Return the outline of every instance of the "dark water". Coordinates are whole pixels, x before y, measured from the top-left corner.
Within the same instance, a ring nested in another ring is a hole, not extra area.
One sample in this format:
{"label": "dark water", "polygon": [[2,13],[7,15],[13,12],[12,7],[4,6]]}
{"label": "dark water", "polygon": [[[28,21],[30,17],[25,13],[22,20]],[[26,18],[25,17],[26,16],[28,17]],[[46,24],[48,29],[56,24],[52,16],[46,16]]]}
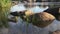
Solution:
{"label": "dark water", "polygon": [[9,22],[10,27],[9,30],[9,34],[49,34],[50,30],[52,32],[56,30],[60,30],[60,21],[54,20],[53,23],[52,23],[48,26],[44,28],[37,27],[31,24],[31,22],[27,27],[26,22],[24,22],[19,18],[18,17],[18,22],[17,23]]}

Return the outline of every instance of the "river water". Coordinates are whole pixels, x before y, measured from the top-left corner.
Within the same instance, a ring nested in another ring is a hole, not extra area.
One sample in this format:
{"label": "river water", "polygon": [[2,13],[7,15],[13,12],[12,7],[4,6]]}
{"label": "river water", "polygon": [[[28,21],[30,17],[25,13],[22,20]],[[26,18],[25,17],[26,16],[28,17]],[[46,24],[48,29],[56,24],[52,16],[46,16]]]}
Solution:
{"label": "river water", "polygon": [[42,28],[32,25],[31,22],[27,27],[26,22],[22,21],[22,19],[20,18],[18,18],[18,22],[17,23],[9,22],[10,27],[9,25],[10,29],[9,27],[9,34],[49,34],[49,32],[54,32],[52,31],[60,30],[60,21],[54,20],[51,24],[46,27]]}

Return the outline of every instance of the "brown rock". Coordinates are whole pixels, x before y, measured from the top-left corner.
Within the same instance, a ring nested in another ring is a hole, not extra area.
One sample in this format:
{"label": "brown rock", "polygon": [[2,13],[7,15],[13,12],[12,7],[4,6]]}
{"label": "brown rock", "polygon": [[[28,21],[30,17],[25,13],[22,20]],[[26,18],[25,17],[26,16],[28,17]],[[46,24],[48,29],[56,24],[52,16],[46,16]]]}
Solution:
{"label": "brown rock", "polygon": [[47,26],[52,23],[55,18],[54,16],[46,12],[40,12],[42,13],[38,13],[30,16],[32,18],[29,18],[31,21],[33,25],[40,27],[42,27],[42,28]]}

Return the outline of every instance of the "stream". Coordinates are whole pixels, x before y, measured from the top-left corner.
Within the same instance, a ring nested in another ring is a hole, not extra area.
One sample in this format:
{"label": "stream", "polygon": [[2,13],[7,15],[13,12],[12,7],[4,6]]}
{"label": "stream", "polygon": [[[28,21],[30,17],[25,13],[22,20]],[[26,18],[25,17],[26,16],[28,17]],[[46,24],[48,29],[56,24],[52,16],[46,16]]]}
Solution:
{"label": "stream", "polygon": [[[26,22],[22,21],[22,19],[20,18],[18,18],[18,22],[17,23],[9,22],[10,27],[9,30],[10,32],[8,33],[13,34],[49,34],[49,32],[54,32],[52,31],[60,30],[60,21],[54,20],[51,24],[46,27],[42,28],[32,25],[31,22],[27,27]],[[26,30],[26,28],[27,28],[27,29]]]}

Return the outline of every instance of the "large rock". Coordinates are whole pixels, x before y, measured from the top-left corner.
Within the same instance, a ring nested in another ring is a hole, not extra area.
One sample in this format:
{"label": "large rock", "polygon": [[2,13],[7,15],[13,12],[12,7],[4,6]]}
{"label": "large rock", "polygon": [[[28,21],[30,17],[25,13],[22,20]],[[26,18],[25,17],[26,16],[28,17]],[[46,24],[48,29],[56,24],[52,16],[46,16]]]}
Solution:
{"label": "large rock", "polygon": [[52,23],[55,18],[54,16],[46,12],[39,12],[41,13],[37,13],[28,17],[29,20],[27,21],[30,22],[34,25],[40,27],[45,27]]}

